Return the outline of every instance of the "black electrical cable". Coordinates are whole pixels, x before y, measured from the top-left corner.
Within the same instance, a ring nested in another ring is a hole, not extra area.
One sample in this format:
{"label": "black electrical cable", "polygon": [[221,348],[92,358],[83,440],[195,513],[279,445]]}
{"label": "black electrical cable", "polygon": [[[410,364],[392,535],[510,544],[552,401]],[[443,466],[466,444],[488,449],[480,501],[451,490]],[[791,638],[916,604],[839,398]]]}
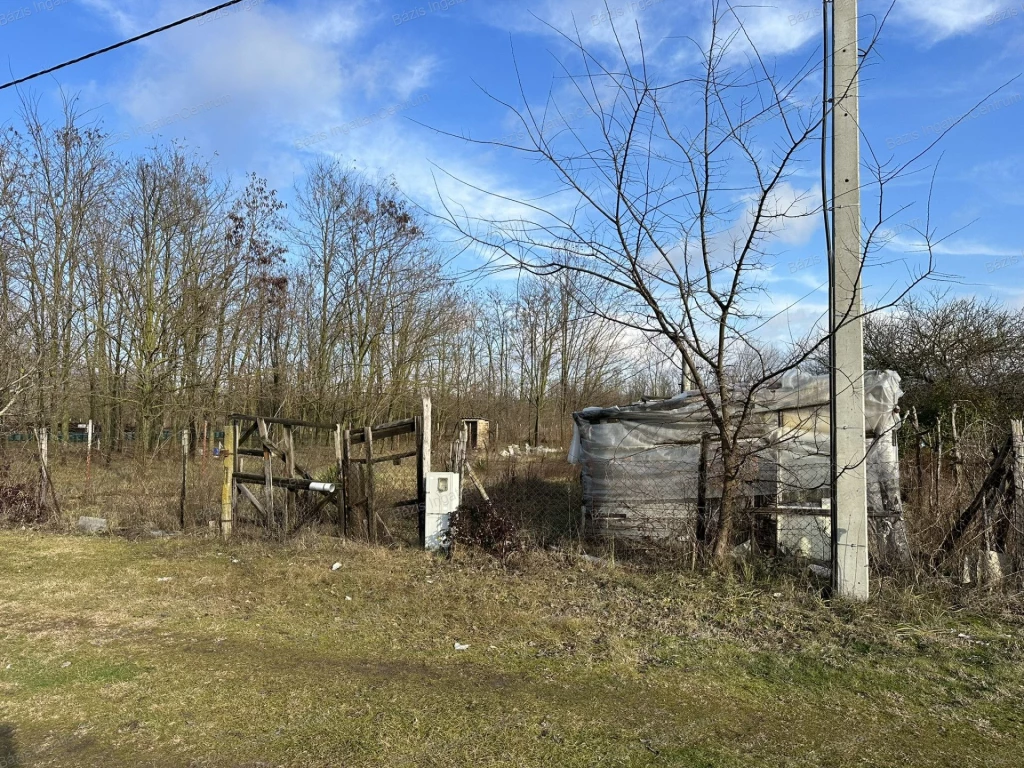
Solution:
{"label": "black electrical cable", "polygon": [[144,33],[77,58],[35,73],[0,85],[0,90],[6,89],[95,57],[173,28],[202,17],[219,11],[223,9],[243,2],[243,0],[230,0],[217,6]]}

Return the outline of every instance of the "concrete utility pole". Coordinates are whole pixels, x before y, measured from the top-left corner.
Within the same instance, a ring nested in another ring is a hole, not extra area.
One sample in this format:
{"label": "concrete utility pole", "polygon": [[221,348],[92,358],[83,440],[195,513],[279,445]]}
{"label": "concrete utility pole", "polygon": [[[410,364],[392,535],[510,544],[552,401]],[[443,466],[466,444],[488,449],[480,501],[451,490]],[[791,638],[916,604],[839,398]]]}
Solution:
{"label": "concrete utility pole", "polygon": [[833,585],[838,596],[865,601],[869,596],[867,499],[866,492],[863,339],[861,285],[862,253],[859,171],[860,154],[858,73],[859,65],[858,0],[833,0],[833,165],[834,247],[830,286],[832,322],[832,391],[831,395]]}

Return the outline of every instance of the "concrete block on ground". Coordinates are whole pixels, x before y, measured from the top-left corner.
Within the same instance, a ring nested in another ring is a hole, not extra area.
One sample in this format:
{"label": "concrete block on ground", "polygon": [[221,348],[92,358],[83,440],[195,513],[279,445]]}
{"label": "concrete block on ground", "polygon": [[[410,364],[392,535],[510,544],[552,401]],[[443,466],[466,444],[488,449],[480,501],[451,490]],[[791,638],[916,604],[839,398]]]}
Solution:
{"label": "concrete block on ground", "polygon": [[81,516],[78,521],[78,529],[83,532],[88,533],[104,533],[108,531],[108,523],[106,519],[93,517]]}

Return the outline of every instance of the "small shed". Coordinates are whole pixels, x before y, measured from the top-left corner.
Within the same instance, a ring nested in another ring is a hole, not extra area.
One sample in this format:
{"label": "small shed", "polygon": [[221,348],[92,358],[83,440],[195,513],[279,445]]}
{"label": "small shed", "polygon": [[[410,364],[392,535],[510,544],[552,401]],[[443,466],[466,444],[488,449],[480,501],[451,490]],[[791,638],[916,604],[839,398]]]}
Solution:
{"label": "small shed", "polygon": [[[585,517],[590,527],[598,535],[688,542],[696,539],[700,520],[713,520],[720,497],[721,460],[709,412],[699,393],[689,392],[664,400],[607,408],[588,408],[574,415],[574,437],[568,460],[581,466]],[[778,549],[800,552],[813,559],[827,560],[830,549],[829,378],[792,371],[758,394],[744,446],[748,453],[741,482],[748,509],[766,519]],[[902,393],[899,375],[891,371],[868,371],[865,382],[868,502],[872,522],[888,531],[890,541],[905,542],[899,493],[899,473],[896,431],[901,424],[898,405]]]}
{"label": "small shed", "polygon": [[467,449],[471,451],[486,451],[489,445],[490,429],[490,422],[482,418],[473,417],[464,419],[460,422],[466,427],[467,443]]}

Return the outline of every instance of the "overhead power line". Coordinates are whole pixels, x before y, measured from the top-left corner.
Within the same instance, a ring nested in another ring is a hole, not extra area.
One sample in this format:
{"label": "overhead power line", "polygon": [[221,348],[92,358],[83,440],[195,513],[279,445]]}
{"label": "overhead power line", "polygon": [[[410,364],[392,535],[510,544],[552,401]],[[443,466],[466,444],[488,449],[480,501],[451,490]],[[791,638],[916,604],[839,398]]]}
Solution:
{"label": "overhead power line", "polygon": [[149,31],[74,59],[21,78],[0,85],[0,91],[9,88],[87,60],[176,27],[242,2],[244,0],[230,0],[212,8]]}

